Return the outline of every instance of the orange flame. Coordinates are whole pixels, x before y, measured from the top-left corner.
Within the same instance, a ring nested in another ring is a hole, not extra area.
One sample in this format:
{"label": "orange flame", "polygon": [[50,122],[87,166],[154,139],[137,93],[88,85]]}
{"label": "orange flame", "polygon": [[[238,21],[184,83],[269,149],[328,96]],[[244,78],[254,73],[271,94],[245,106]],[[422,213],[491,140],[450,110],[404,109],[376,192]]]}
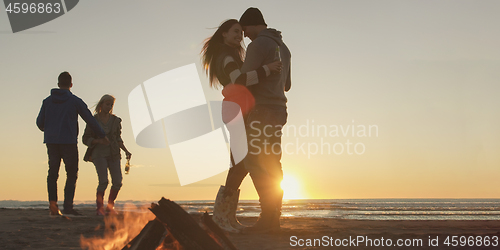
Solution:
{"label": "orange flame", "polygon": [[[117,216],[107,216],[104,218],[105,228],[103,237],[98,237],[86,238],[82,235],[80,239],[80,245],[82,249],[95,250],[120,250],[135,237],[139,234],[143,227],[151,220],[155,218],[154,214],[149,211],[146,206],[140,208],[127,204],[124,208],[125,211],[121,214]],[[136,212],[129,212],[134,211]]]}

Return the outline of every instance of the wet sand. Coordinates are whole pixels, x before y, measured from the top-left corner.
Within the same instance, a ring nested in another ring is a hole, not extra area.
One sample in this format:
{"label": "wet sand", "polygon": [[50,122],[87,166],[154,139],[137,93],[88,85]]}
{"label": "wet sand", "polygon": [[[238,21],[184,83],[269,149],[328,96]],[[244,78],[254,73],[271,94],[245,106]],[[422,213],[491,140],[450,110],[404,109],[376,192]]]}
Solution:
{"label": "wet sand", "polygon": [[[248,235],[244,234],[227,234],[237,248],[242,250],[267,249],[320,249],[331,248],[356,249],[500,249],[500,221],[364,221],[333,219],[282,218],[282,231],[277,233]],[[135,227],[135,235],[153,215],[146,213],[130,213],[112,219],[95,216],[92,209],[79,211],[85,216],[69,218],[61,217],[52,219],[48,215],[48,209],[0,209],[0,249],[10,250],[29,249],[90,249],[82,248],[81,241],[82,237],[92,244],[97,243],[92,249],[105,249],[102,243],[109,242],[112,237],[121,236],[125,242],[133,237],[132,233],[124,236],[123,227]],[[461,246],[460,236],[473,237],[473,241],[468,240],[465,246]],[[257,218],[241,218],[242,223],[249,225],[255,222]],[[397,246],[398,240],[402,243],[422,244],[417,247],[403,246]],[[120,249],[125,244],[118,242],[114,249]],[[488,236],[489,247],[484,247],[486,236]],[[450,246],[445,245],[445,241],[449,236]],[[452,242],[452,236],[457,236],[456,242]],[[429,239],[433,243],[439,246],[430,246]],[[105,234],[111,238],[103,239]],[[457,243],[456,247],[452,247],[452,243]],[[499,246],[494,247],[495,241]],[[391,248],[386,245],[392,243]],[[484,245],[479,248],[477,244]],[[334,246],[340,244],[345,246]]]}

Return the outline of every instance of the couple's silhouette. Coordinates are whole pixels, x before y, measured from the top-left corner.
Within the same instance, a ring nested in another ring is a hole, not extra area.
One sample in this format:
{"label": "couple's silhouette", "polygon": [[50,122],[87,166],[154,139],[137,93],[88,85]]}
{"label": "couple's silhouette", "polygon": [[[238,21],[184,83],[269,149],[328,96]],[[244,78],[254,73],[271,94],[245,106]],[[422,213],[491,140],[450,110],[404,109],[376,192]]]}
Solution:
{"label": "couple's silhouette", "polygon": [[[213,220],[223,229],[230,232],[265,232],[279,230],[283,191],[280,186],[283,176],[281,164],[281,128],[285,125],[287,117],[286,103],[287,99],[284,92],[289,90],[291,86],[290,71],[290,61],[291,55],[289,50],[282,40],[281,32],[267,27],[262,14],[258,8],[248,8],[243,14],[239,20],[231,19],[222,23],[214,34],[205,41],[202,52],[202,61],[212,87],[223,86],[224,102],[233,102],[239,104],[246,125],[247,137],[249,151],[243,162],[235,163],[231,156],[232,166],[227,174],[226,184],[219,189],[214,206]],[[236,218],[236,212],[239,195],[239,188],[246,174],[250,174],[259,197],[261,208],[260,218],[254,226],[246,227],[240,224]],[[244,59],[244,50],[242,46],[243,34],[251,40]],[[228,113],[223,105],[222,114]]]}
{"label": "couple's silhouette", "polygon": [[[131,154],[126,148],[121,137],[121,119],[112,113],[115,98],[110,95],[104,95],[96,106],[94,117],[83,100],[73,94],[70,90],[73,85],[71,75],[67,72],[62,72],[58,78],[58,88],[51,89],[51,96],[44,99],[36,122],[40,130],[44,132],[44,143],[46,144],[49,162],[49,167],[47,179],[47,186],[49,201],[50,216],[60,216],[61,212],[58,207],[57,180],[62,159],[64,163],[67,177],[64,192],[64,207],[62,214],[69,216],[81,216],[79,212],[74,209],[73,203],[78,175],[78,150],[77,146],[78,126],[78,116],[82,117],[87,124],[83,138],[83,142],[89,147],[84,157],[84,161],[93,161],[98,175],[99,183],[96,194],[97,215],[103,215],[111,213],[116,213],[114,209],[114,202],[122,185],[121,160],[120,148],[126,153],[126,157],[130,160]],[[104,192],[108,185],[108,168],[112,179],[112,185],[106,209],[103,208]]]}

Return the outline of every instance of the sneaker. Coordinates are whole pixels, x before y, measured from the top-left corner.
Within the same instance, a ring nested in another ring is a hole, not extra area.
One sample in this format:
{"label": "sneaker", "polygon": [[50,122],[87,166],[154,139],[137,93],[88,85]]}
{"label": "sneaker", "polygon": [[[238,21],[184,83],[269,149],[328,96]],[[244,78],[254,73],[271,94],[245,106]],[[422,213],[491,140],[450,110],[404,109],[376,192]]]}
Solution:
{"label": "sneaker", "polygon": [[63,215],[66,216],[72,217],[75,216],[83,216],[83,215],[74,209],[64,209],[62,212]]}

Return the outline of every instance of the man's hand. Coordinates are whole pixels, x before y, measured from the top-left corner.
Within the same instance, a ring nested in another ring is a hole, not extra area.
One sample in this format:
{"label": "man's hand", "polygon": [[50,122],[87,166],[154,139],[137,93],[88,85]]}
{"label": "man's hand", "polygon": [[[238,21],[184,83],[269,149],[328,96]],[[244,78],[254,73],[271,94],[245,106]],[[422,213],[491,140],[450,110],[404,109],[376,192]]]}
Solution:
{"label": "man's hand", "polygon": [[274,62],[267,64],[267,66],[271,72],[272,73],[280,74],[282,69],[282,62],[280,61],[274,61]]}

